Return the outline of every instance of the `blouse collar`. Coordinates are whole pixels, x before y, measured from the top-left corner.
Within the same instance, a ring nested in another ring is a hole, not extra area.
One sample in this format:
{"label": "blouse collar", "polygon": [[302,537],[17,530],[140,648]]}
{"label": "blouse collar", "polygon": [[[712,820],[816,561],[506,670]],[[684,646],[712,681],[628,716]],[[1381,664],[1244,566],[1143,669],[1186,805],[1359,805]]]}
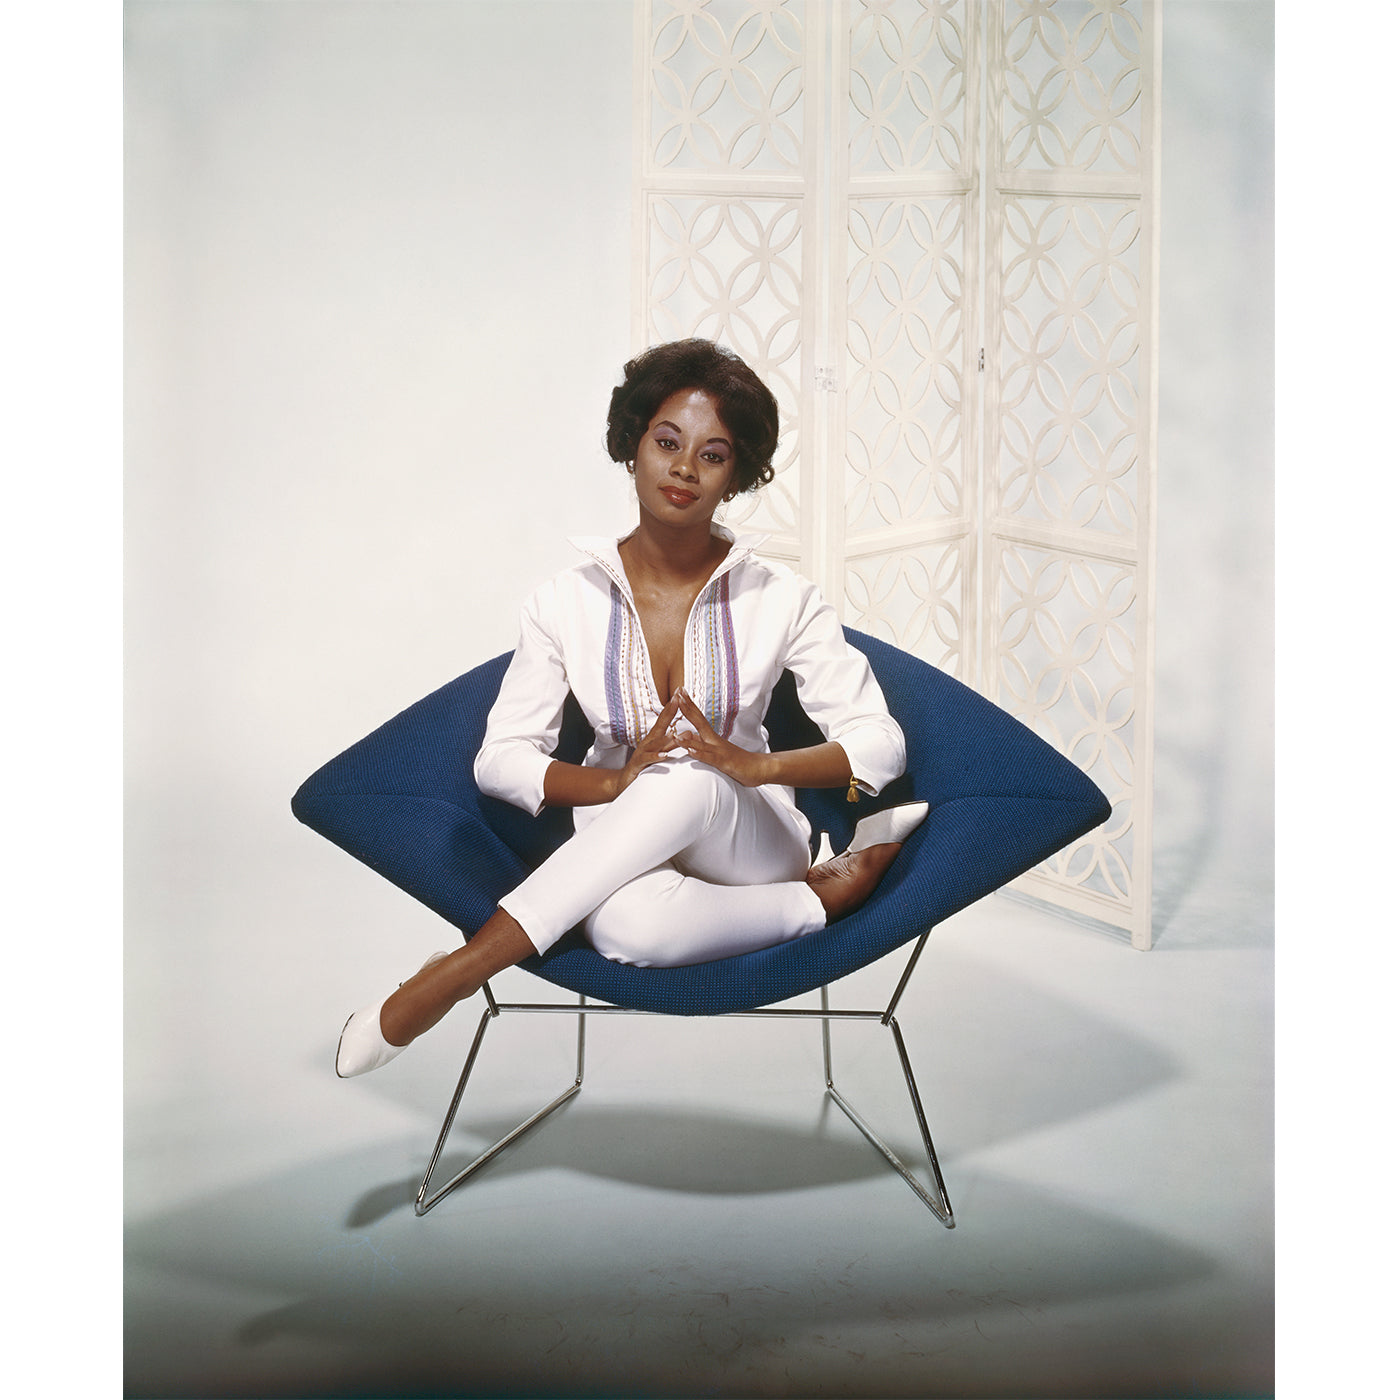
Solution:
{"label": "blouse collar", "polygon": [[[628,536],[624,535],[616,539],[607,536],[585,537],[572,537],[567,542],[603,567],[630,598],[631,592],[617,546]],[[725,559],[718,565],[705,586],[709,586],[748,557],[767,540],[768,534],[751,534],[737,536],[726,527],[712,522],[711,533],[727,541],[730,547]]]}

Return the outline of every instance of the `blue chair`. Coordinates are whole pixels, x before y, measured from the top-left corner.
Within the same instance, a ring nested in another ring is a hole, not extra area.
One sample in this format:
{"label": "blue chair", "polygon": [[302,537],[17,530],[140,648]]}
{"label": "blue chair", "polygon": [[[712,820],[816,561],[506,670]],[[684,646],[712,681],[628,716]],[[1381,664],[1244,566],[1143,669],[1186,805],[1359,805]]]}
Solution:
{"label": "blue chair", "polygon": [[[578,997],[577,1003],[498,1003],[488,983],[485,1009],[414,1204],[420,1216],[579,1090],[583,1082],[585,1017],[598,1014],[736,1015],[821,1019],[827,1093],[947,1227],[955,1223],[895,1011],[934,925],[1019,875],[1108,819],[1111,807],[1102,793],[1083,773],[1017,720],[946,674],[872,637],[846,629],[848,639],[866,655],[907,740],[908,770],[876,800],[849,804],[844,790],[801,790],[797,798],[815,833],[828,831],[835,851],[844,849],[857,818],[884,806],[921,798],[932,808],[870,901],[824,930],[773,948],[680,969],[644,969],[612,963],[593,951],[577,930],[521,967]],[[295,816],[465,932],[479,928],[505,894],[572,832],[569,813],[551,809],[535,818],[478,792],[471,766],[509,658],[508,653],[476,667],[408,708],[318,770],[292,798]],[[578,1015],[577,1075],[573,1084],[430,1195],[430,1186],[489,1024],[503,1013]],[[833,1084],[829,1028],[832,1020],[878,1022],[892,1033],[932,1175],[932,1194]],[[832,1009],[827,986],[912,941],[916,945],[890,1000],[883,1009]],[[792,676],[784,674],[765,720],[775,750],[820,742],[822,736],[798,704]],[[570,696],[556,755],[577,763],[589,745],[588,725]],[[820,1010],[774,1005],[820,989]]]}

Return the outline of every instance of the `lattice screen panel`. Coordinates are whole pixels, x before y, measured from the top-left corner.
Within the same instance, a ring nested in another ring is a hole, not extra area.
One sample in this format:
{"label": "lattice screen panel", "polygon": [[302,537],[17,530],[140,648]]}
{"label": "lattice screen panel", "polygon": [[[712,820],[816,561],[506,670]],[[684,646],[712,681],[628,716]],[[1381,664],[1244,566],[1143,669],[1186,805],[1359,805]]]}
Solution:
{"label": "lattice screen panel", "polygon": [[1155,393],[1157,6],[1141,0],[642,0],[637,23],[638,114],[636,343],[701,334],[733,346],[774,386],[784,416],[776,482],[762,494],[731,506],[727,524],[771,534],[765,553],[788,559],[821,584],[849,624],[893,642],[981,688],[1087,769],[1114,801],[1110,823],[1021,882],[1033,895],[1131,930],[1139,947],[1150,942],[1151,562]]}
{"label": "lattice screen panel", "polygon": [[839,527],[829,532],[833,556],[844,561],[844,575],[827,586],[844,594],[848,621],[971,682],[975,680],[976,388],[978,264],[977,171],[980,4],[975,0],[891,1],[841,6],[833,84],[834,228],[845,231],[843,268],[839,257],[831,297],[844,350],[843,388],[832,405],[836,441],[844,445],[844,476],[828,507]]}
{"label": "lattice screen panel", "polygon": [[768,552],[798,562],[812,553],[812,520],[803,508],[817,451],[814,403],[807,382],[813,360],[817,307],[806,293],[820,274],[820,102],[809,101],[809,92],[821,93],[820,48],[811,46],[807,0],[750,3],[746,0],[651,0],[638,6],[638,72],[641,81],[636,213],[638,347],[698,334],[731,346],[761,374],[778,398],[783,424],[774,482],[757,496],[742,497],[728,508],[725,521],[732,528],[770,533]]}
{"label": "lattice screen panel", "polygon": [[1113,818],[1083,841],[1016,883],[1025,891],[1130,930],[1136,946],[1150,947],[1152,614],[1155,387],[1158,12],[1143,0],[1008,0],[992,8],[988,37],[988,165],[982,613],[984,693],[1035,729],[1094,777],[1113,803]]}

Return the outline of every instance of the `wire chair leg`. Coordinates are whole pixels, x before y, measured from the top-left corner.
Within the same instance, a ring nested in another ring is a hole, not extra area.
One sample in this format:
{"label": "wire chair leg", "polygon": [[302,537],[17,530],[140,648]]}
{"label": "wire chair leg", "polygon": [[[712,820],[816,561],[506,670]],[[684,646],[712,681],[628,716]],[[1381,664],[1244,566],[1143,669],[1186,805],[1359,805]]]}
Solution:
{"label": "wire chair leg", "polygon": [[[421,1217],[444,1197],[463,1183],[528,1131],[576,1095],[583,1084],[584,1070],[586,1016],[581,1011],[578,1016],[576,1078],[571,1086],[544,1107],[499,1139],[432,1195],[428,1195],[431,1179],[458,1112],[467,1084],[476,1062],[489,1024],[502,1013],[487,987],[488,1006],[483,1014],[421,1184],[415,1198],[415,1215]],[[580,1007],[586,1000],[580,995]]]}
{"label": "wire chair leg", "polygon": [[[826,1090],[835,1103],[947,1229],[954,1228],[955,1221],[906,1046],[891,1005],[887,1012],[831,1012],[827,986],[820,990],[821,1008],[818,1012],[767,1013],[772,1015],[819,1016],[821,1023],[823,1062]],[[835,1016],[877,1019],[890,1029],[932,1176],[935,1195],[930,1192],[898,1154],[882,1139],[834,1084],[829,1021]],[[487,1003],[415,1201],[415,1214],[420,1217],[532,1128],[575,1096],[583,1084],[585,1064],[586,997],[579,996],[576,1078],[565,1091],[498,1140],[436,1191],[429,1194],[432,1179],[455,1120],[490,1023],[505,1011],[530,1012],[560,1011],[567,1015],[567,1007],[498,1006],[488,985],[485,989]],[[609,1010],[613,1008],[595,1007],[587,1010]]]}
{"label": "wire chair leg", "polygon": [[[832,1071],[829,1020],[824,1016],[822,1020],[823,1061],[826,1089],[831,1098],[935,1216],[949,1229],[956,1227],[951,1204],[937,1159],[918,1088],[900,1029],[893,1015],[888,1013],[881,1021],[890,1028],[922,1139],[936,1194],[931,1194],[910,1168],[879,1135],[835,1086]],[[821,990],[821,1005],[823,1013],[829,1010],[828,991],[824,985]]]}

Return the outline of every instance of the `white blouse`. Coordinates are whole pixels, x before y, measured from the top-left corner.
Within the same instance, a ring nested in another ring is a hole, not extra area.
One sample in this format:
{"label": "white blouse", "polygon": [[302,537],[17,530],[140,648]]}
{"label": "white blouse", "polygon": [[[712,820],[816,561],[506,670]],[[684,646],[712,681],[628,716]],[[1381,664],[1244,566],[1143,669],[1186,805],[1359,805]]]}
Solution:
{"label": "white blouse", "polygon": [[[765,536],[736,537],[719,526],[712,528],[732,546],[693,604],[684,636],[684,687],[718,734],[750,752],[768,752],[768,737],[762,721],[782,670],[792,670],[802,706],[828,740],[842,744],[858,786],[872,795],[904,771],[904,735],[891,716],[865,656],[846,642],[834,610],[811,583],[785,566],[759,558],[753,552]],[[591,538],[570,540],[587,558],[537,589],[522,608],[518,643],[492,710],[473,770],[480,791],[537,814],[544,806],[544,776],[557,743],[566,696],[571,689],[594,731],[585,766],[620,769],[670,698],[658,696],[640,620],[615,540]],[[759,790],[808,831],[789,788],[769,785]],[[574,821],[586,820],[588,809],[576,809]]]}

